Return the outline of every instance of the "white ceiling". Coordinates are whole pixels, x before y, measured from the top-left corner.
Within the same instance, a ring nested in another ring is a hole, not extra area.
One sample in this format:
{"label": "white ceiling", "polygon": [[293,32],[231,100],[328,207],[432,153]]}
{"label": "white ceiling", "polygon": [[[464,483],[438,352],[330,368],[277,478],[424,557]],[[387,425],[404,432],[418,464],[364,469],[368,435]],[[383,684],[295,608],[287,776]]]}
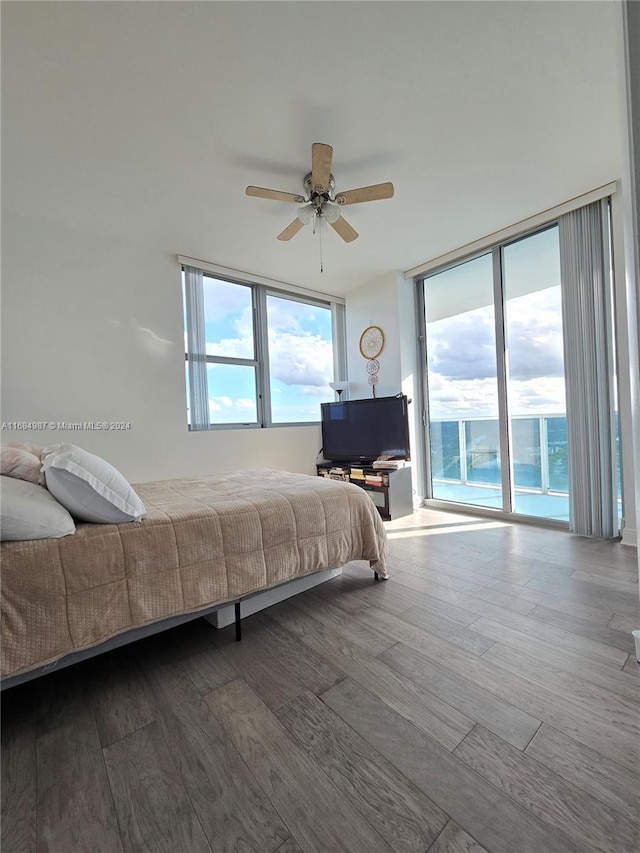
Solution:
{"label": "white ceiling", "polygon": [[[50,221],[83,234],[89,231],[172,254],[180,254],[341,295],[391,269],[403,270],[618,177],[620,152],[617,7],[611,2],[395,2],[152,2],[2,3],[2,74],[3,209],[8,214]],[[362,236],[346,245],[332,231],[323,238],[325,273],[320,275],[317,237],[306,227],[288,244],[275,237],[295,217],[295,206],[245,197],[247,183],[299,193],[314,140],[333,144],[336,187],[342,190],[390,180],[396,185],[394,199],[347,207],[343,213]]]}

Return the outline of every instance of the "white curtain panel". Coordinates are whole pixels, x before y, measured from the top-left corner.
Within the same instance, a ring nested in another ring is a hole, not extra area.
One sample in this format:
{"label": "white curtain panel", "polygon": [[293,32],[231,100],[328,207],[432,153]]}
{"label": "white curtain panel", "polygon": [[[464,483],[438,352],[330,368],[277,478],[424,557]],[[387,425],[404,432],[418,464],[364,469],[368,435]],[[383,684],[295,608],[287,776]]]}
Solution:
{"label": "white curtain panel", "polygon": [[618,535],[615,454],[614,372],[611,280],[609,242],[608,203],[605,199],[560,216],[559,225],[567,415],[569,487],[570,495],[570,530],[580,535],[611,539]]}
{"label": "white curtain panel", "polygon": [[187,355],[191,421],[190,430],[204,430],[209,428],[210,419],[208,396],[206,350],[204,312],[204,292],[202,271],[192,267],[184,266],[185,282],[185,294],[187,337]]}

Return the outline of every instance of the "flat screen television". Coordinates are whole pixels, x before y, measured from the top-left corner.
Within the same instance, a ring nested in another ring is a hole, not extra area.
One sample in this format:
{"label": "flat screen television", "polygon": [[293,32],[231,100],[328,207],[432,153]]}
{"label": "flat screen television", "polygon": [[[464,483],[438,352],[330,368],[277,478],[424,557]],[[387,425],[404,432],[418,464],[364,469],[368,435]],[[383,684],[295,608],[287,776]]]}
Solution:
{"label": "flat screen television", "polygon": [[324,459],[333,461],[370,462],[384,456],[393,459],[410,460],[408,412],[408,401],[406,395],[326,403],[321,404],[321,421]]}

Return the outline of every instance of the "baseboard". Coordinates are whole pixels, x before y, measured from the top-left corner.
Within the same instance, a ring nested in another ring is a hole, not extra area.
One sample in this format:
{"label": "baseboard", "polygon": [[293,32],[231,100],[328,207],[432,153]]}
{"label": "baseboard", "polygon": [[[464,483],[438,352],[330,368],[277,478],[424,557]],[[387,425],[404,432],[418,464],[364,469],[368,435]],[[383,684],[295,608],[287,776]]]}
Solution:
{"label": "baseboard", "polygon": [[621,544],[634,547],[637,547],[637,530],[626,525],[622,531]]}
{"label": "baseboard", "polygon": [[[298,578],[274,588],[252,596],[241,603],[241,614],[243,618],[299,593],[312,588],[342,573],[342,568],[337,568],[315,573],[304,577]],[[222,607],[204,618],[216,628],[222,628],[234,623],[235,619],[234,604]]]}

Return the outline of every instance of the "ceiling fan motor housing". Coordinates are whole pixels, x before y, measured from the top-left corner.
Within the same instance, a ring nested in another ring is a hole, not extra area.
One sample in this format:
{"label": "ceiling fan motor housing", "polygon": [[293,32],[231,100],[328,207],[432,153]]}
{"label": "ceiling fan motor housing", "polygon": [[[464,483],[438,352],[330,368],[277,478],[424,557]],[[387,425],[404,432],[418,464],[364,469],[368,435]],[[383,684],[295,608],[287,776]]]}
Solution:
{"label": "ceiling fan motor housing", "polygon": [[320,207],[324,202],[332,200],[332,195],[335,189],[335,180],[333,174],[330,175],[328,188],[314,186],[312,179],[312,174],[310,171],[305,177],[303,181],[303,185],[309,201],[313,202],[316,207]]}

